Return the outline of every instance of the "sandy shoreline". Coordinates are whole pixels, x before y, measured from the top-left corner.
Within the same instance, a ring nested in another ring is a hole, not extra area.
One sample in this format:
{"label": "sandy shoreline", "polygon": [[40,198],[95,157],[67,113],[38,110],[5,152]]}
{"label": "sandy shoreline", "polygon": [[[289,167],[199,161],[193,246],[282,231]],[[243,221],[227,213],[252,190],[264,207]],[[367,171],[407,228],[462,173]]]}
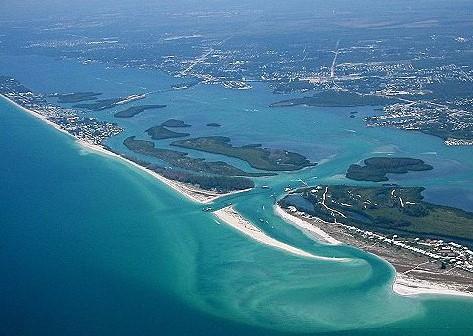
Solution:
{"label": "sandy shoreline", "polygon": [[453,288],[450,286],[443,286],[439,284],[406,276],[402,274],[396,273],[396,278],[393,284],[393,291],[400,295],[409,296],[417,295],[422,294],[430,294],[451,295],[468,297],[473,298],[473,293],[462,292],[460,288]]}
{"label": "sandy shoreline", "polygon": [[274,211],[278,216],[282,218],[287,222],[294,225],[299,228],[301,228],[317,238],[321,242],[332,245],[339,245],[343,243],[334,238],[324,231],[315,225],[310,222],[301,219],[292,215],[285,211],[280,206],[276,204],[274,207]]}
{"label": "sandy shoreline", "polygon": [[120,160],[152,176],[169,187],[183,195],[190,200],[202,204],[210,203],[221,197],[246,192],[252,189],[248,189],[222,194],[216,193],[192,187],[180,182],[174,181],[164,177],[153,171],[136,163],[109,150],[102,146],[89,143],[75,137],[58,125],[52,122],[37,112],[30,110],[20,105],[11,99],[5,96],[0,94],[1,97],[14,106],[19,109],[39,119],[63,133],[71,137],[81,146],[86,149],[100,154],[109,156]]}
{"label": "sandy shoreline", "polygon": [[244,234],[261,243],[270,246],[280,249],[293,254],[314,259],[344,262],[351,260],[349,259],[317,256],[300,249],[277,240],[269,236],[241,215],[231,206],[226,207],[213,212],[213,213],[217,218],[236,229]]}
{"label": "sandy shoreline", "polygon": [[[405,296],[410,296],[423,294],[442,295],[451,295],[469,297],[473,297],[472,293],[464,291],[460,285],[456,286],[454,285],[420,279],[403,274],[396,270],[396,274],[392,289],[396,293]],[[295,216],[289,213],[279,206],[275,204],[275,212],[284,219],[294,225],[298,226],[301,230],[305,230],[313,233],[316,238],[327,243],[328,241],[337,242],[336,244],[345,243],[359,248],[367,252],[374,254],[392,264],[385,256],[369,250],[365,248],[360,244],[357,245],[343,238],[342,234],[337,235],[338,240],[317,225],[321,225],[326,222],[314,220],[306,220]],[[319,234],[322,230],[323,234]]]}

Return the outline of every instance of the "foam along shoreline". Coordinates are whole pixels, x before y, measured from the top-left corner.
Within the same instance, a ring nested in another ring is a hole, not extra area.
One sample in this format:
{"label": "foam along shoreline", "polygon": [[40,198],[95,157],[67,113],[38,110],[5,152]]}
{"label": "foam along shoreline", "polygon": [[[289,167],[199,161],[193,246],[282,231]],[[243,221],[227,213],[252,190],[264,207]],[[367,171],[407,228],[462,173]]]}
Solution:
{"label": "foam along shoreline", "polygon": [[290,214],[282,209],[277,203],[274,207],[274,211],[276,214],[287,222],[308,233],[313,236],[319,241],[326,244],[331,245],[339,245],[343,243],[334,238],[311,222],[305,221],[297,217]]}
{"label": "foam along shoreline", "polygon": [[241,190],[223,194],[213,192],[189,186],[183,183],[171,180],[162,176],[155,172],[113,152],[108,150],[102,146],[89,143],[83,140],[76,138],[58,125],[52,122],[37,112],[30,110],[20,105],[6,96],[0,94],[0,96],[12,105],[21,110],[39,119],[63,133],[74,139],[77,143],[85,149],[100,154],[109,156],[120,160],[152,176],[169,187],[183,195],[191,201],[202,204],[207,204],[212,202],[219,198],[226,196],[249,191],[250,189]]}
{"label": "foam along shoreline", "polygon": [[[468,297],[473,297],[473,294],[463,291],[461,287],[434,282],[429,281],[402,274],[395,270],[396,274],[392,287],[393,292],[403,296],[411,296],[424,294],[437,295],[450,295]],[[320,219],[315,218],[309,222],[309,221],[293,216],[278,205],[275,205],[275,212],[290,223],[300,227],[300,229],[309,231],[314,233],[318,240],[332,241],[331,245],[339,245],[344,243],[337,240],[331,236],[319,227],[316,227],[316,223],[326,223]],[[364,249],[358,246],[350,245],[363,250]],[[315,228],[314,231],[310,231],[309,228]],[[372,252],[366,251],[367,253],[376,254]],[[382,256],[376,255],[380,258],[384,259]],[[324,232],[319,237],[320,232]]]}
{"label": "foam along shoreline", "polygon": [[290,253],[296,255],[309,258],[321,260],[344,262],[352,260],[347,258],[324,257],[315,255],[300,249],[277,240],[269,236],[260,229],[245,218],[232,207],[234,206],[227,206],[227,207],[214,211],[213,213],[217,218],[236,229],[242,233],[261,243]]}

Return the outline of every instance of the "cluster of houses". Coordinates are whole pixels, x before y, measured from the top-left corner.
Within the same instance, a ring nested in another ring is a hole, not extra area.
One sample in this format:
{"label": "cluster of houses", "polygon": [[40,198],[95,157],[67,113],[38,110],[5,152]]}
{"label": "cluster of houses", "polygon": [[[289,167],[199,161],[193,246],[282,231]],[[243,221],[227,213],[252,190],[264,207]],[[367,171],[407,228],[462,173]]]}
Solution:
{"label": "cluster of houses", "polygon": [[85,117],[77,115],[73,110],[63,108],[49,104],[42,96],[34,93],[27,89],[14,79],[3,79],[0,88],[0,93],[26,109],[33,112],[50,121],[62,129],[79,139],[94,145],[102,144],[105,139],[118,134],[124,130],[116,124],[98,120],[94,118]]}
{"label": "cluster of houses", "polygon": [[[333,224],[349,232],[354,236],[357,236],[369,241],[378,242],[385,245],[398,248],[403,249],[415,254],[424,256],[434,261],[438,261],[443,268],[454,267],[468,272],[473,273],[473,251],[467,247],[454,242],[445,242],[442,240],[419,238],[400,237],[396,235],[389,236],[358,228],[354,226],[344,224],[338,223],[326,223],[327,226]],[[303,211],[299,211],[295,206],[288,206],[287,210],[297,216],[309,220],[313,220],[319,223],[323,221],[308,214]]]}
{"label": "cluster of houses", "polygon": [[439,129],[439,135],[448,132],[452,135],[443,141],[447,145],[454,146],[473,145],[473,136],[456,138],[454,134],[462,134],[466,135],[471,134],[471,129],[473,129],[472,114],[470,111],[448,107],[449,106],[421,101],[410,101],[406,100],[402,102],[389,105],[384,107],[382,115],[374,116],[367,119],[368,126],[378,126],[389,127],[391,126],[403,129],[410,130]]}

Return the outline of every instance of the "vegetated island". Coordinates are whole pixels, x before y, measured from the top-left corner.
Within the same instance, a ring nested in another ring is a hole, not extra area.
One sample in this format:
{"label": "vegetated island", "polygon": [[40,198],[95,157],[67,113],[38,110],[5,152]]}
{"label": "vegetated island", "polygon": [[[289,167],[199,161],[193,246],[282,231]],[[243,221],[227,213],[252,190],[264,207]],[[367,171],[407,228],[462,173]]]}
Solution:
{"label": "vegetated island", "polygon": [[[195,173],[183,170],[178,170],[168,167],[163,167],[135,157],[121,154],[121,156],[169,180],[185,183],[186,187],[180,187],[180,189],[184,189],[186,192],[191,191],[193,195],[198,194],[203,194],[207,200],[209,195],[208,192],[213,192],[212,196],[216,197],[235,192],[244,191],[255,187],[254,183],[251,179],[244,177],[232,176],[210,175]],[[191,189],[187,186],[192,186],[196,188]]]}
{"label": "vegetated island", "polygon": [[135,137],[130,137],[124,140],[124,145],[133,152],[142,155],[155,158],[172,166],[173,167],[166,167],[127,155],[121,155],[134,162],[157,173],[166,178],[176,181],[191,185],[204,190],[220,193],[226,193],[249,189],[254,187],[254,182],[249,177],[271,176],[275,174],[269,173],[250,173],[241,170],[224,162],[208,162],[203,159],[197,159],[189,157],[187,153],[164,149],[156,148],[153,142],[142,140],[136,140]]}
{"label": "vegetated island", "polygon": [[405,174],[411,171],[426,171],[434,169],[431,165],[425,163],[423,160],[410,158],[388,157],[373,157],[363,161],[365,166],[363,166],[356,164],[352,164],[349,168],[346,174],[347,178],[358,181],[364,181],[381,182],[389,180],[386,174]]}
{"label": "vegetated island", "polygon": [[134,106],[118,112],[113,115],[117,118],[131,118],[147,110],[154,109],[159,109],[164,108],[167,106],[165,105],[141,105],[137,106]]}
{"label": "vegetated island", "polygon": [[322,185],[295,190],[277,203],[284,216],[293,223],[310,232],[311,226],[320,229],[335,239],[356,246],[380,256],[389,261],[398,271],[395,289],[402,293],[430,292],[447,293],[451,291],[473,293],[473,214],[456,208],[430,203],[423,200],[422,192],[424,188],[416,187],[382,186],[370,187],[348,186],[326,186]]}
{"label": "vegetated island", "polygon": [[221,161],[211,162],[204,159],[198,159],[189,157],[187,153],[166,149],[156,148],[152,141],[138,140],[133,136],[125,139],[123,143],[130,150],[136,153],[158,159],[167,163],[174,167],[204,174],[220,175],[225,176],[261,177],[264,176],[273,176],[275,173],[256,173],[246,172],[225,162]]}
{"label": "vegetated island", "polygon": [[279,149],[274,149],[262,148],[260,144],[252,144],[239,147],[235,147],[229,142],[231,141],[228,137],[218,136],[212,136],[208,137],[203,137],[174,141],[170,145],[184,148],[196,150],[238,158],[249,163],[251,167],[258,169],[270,171],[292,171],[299,170],[303,168],[316,165],[311,162],[307,158],[300,154]]}
{"label": "vegetated island", "polygon": [[318,93],[312,96],[308,97],[297,98],[279,101],[271,104],[270,107],[289,107],[303,105],[317,107],[346,107],[369,106],[382,106],[393,102],[394,99],[370,94],[361,94],[347,91],[327,90]]}
{"label": "vegetated island", "polygon": [[190,135],[189,133],[179,132],[177,132],[170,130],[163,126],[155,126],[146,130],[146,132],[151,138],[155,140],[170,139],[175,138],[186,137]]}
{"label": "vegetated island", "polygon": [[221,127],[221,124],[217,123],[207,123],[206,126],[211,127]]}
{"label": "vegetated island", "polygon": [[57,102],[60,103],[78,103],[84,101],[96,100],[103,93],[89,92],[76,92],[72,93],[64,93],[66,94],[55,93],[48,96],[58,98]]}
{"label": "vegetated island", "polygon": [[191,127],[191,125],[184,122],[185,121],[174,119],[169,119],[161,124],[161,126],[167,127],[178,128],[186,128]]}
{"label": "vegetated island", "polygon": [[100,111],[112,108],[121,105],[127,104],[131,102],[145,98],[146,97],[145,93],[140,95],[132,95],[125,97],[112,98],[108,99],[97,100],[91,103],[86,103],[73,105],[74,108],[78,108],[83,109],[94,111]]}

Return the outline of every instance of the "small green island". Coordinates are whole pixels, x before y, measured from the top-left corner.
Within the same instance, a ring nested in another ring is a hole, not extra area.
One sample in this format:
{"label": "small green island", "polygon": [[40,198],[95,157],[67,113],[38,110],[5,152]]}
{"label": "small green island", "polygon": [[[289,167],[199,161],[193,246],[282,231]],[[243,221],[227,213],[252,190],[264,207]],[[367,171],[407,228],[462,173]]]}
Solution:
{"label": "small green island", "polygon": [[456,208],[434,204],[424,201],[422,194],[425,188],[419,187],[379,186],[373,187],[364,187],[339,185],[325,186],[324,185],[300,189],[284,197],[279,203],[284,208],[292,206],[304,212],[328,222],[337,222],[349,225],[353,225],[366,230],[373,230],[386,233],[428,238],[447,239],[470,245],[473,245],[473,213]]}
{"label": "small green island", "polygon": [[157,140],[170,139],[175,138],[186,137],[190,135],[189,133],[180,132],[176,132],[168,129],[166,127],[159,125],[161,126],[155,126],[150,128],[146,130],[146,132],[153,140]]}
{"label": "small green island", "polygon": [[308,97],[297,98],[279,101],[271,104],[270,107],[289,107],[302,105],[316,107],[346,107],[369,106],[382,106],[393,102],[393,99],[369,94],[362,94],[346,91],[327,90],[318,93],[312,96]]}
{"label": "small green island", "polygon": [[410,158],[388,157],[373,157],[363,161],[365,166],[363,166],[356,164],[352,164],[347,171],[346,176],[349,179],[359,181],[384,182],[389,180],[386,174],[404,174],[415,171],[426,171],[434,169],[431,165],[425,163],[423,160]]}
{"label": "small green island", "polygon": [[189,157],[187,153],[160,148],[156,148],[154,142],[143,140],[138,140],[133,136],[125,139],[123,143],[130,150],[136,153],[158,159],[167,163],[174,167],[204,174],[228,176],[253,177],[270,176],[275,175],[271,173],[254,173],[246,172],[225,162],[221,161],[213,162],[198,158],[198,159]]}
{"label": "small green island", "polygon": [[62,94],[58,93],[52,94],[50,96],[58,99],[58,103],[64,103],[68,104],[73,103],[78,103],[84,101],[96,100],[103,93],[89,92],[76,92],[72,93],[68,93]]}
{"label": "small green island", "polygon": [[134,106],[118,112],[113,115],[117,118],[131,118],[147,110],[156,109],[161,109],[166,107],[166,105],[140,105],[138,106]]}
{"label": "small green island", "polygon": [[211,127],[221,127],[221,124],[217,123],[207,123],[206,126]]}
{"label": "small green island", "polygon": [[186,128],[191,127],[191,125],[184,122],[185,121],[174,119],[169,119],[161,124],[161,126],[175,128]]}
{"label": "small green island", "polygon": [[299,170],[306,167],[314,166],[316,164],[310,162],[307,158],[299,154],[280,149],[272,149],[264,148],[259,144],[254,144],[236,147],[231,144],[230,138],[221,136],[211,136],[209,137],[202,137],[175,141],[170,144],[174,146],[201,151],[215,154],[219,154],[240,159],[247,162],[253,168],[270,171],[292,171]]}

